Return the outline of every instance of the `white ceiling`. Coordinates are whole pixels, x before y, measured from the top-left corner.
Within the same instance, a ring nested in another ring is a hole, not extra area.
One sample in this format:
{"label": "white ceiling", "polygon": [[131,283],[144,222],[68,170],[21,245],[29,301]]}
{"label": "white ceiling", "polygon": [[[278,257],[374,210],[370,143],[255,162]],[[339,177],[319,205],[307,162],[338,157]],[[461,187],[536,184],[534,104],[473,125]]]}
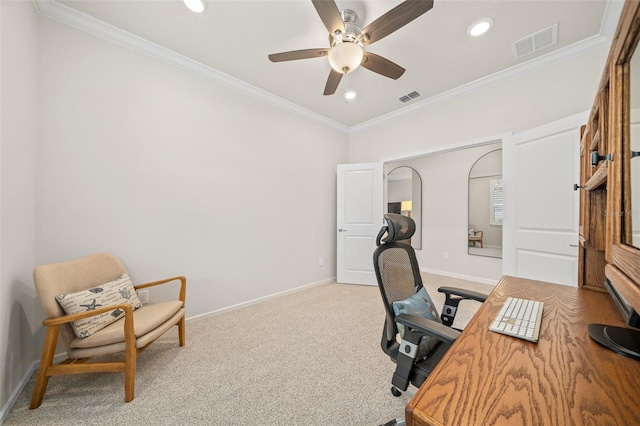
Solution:
{"label": "white ceiling", "polygon": [[[206,13],[191,13],[180,0],[58,0],[35,0],[39,11],[79,27],[93,31],[133,47],[143,45],[163,48],[161,56],[174,56],[174,60],[222,77],[233,86],[292,108],[297,108],[340,126],[352,127],[421,103],[504,76],[525,72],[537,63],[553,61],[606,44],[617,24],[621,2],[602,0],[471,0],[435,0],[433,9],[394,33],[365,48],[406,68],[405,75],[394,81],[361,67],[344,77],[334,96],[322,96],[330,66],[326,57],[278,63],[268,61],[267,54],[310,48],[328,47],[327,31],[309,0],[268,1],[264,0],[208,0]],[[547,27],[558,22],[558,44],[519,59],[514,59],[511,43]],[[399,3],[395,0],[338,1],[338,7],[356,10],[362,28]],[[486,35],[475,38],[467,37],[466,30],[471,23],[483,17],[492,17],[496,22]],[[358,98],[347,103],[342,96],[346,86],[357,90]],[[423,96],[402,104],[397,98],[416,90]]]}

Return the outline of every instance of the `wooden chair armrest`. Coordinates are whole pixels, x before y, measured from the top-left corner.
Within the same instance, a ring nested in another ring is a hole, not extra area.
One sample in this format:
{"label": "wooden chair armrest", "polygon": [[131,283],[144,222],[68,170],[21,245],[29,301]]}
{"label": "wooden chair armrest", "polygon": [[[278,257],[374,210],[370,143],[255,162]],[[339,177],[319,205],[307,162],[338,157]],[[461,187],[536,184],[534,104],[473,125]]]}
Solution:
{"label": "wooden chair armrest", "polygon": [[51,326],[57,326],[74,321],[86,318],[114,310],[115,309],[121,309],[125,312],[125,316],[129,315],[133,316],[133,309],[131,305],[127,303],[122,304],[113,305],[96,309],[94,310],[76,313],[55,318],[48,318],[43,321],[43,325],[48,327]]}
{"label": "wooden chair armrest", "polygon": [[158,285],[167,283],[176,280],[180,280],[181,284],[179,298],[180,301],[185,302],[186,294],[186,278],[183,276],[174,277],[152,282],[138,285],[134,286],[134,290],[138,290]]}

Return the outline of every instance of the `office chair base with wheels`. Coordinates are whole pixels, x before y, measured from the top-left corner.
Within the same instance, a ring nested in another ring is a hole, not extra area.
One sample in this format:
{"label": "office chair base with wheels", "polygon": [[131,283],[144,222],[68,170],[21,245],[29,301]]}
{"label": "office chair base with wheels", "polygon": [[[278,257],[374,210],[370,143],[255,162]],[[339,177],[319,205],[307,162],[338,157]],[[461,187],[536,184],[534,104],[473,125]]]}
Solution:
{"label": "office chair base with wheels", "polygon": [[394,419],[380,426],[405,426],[405,424],[406,424],[404,419]]}

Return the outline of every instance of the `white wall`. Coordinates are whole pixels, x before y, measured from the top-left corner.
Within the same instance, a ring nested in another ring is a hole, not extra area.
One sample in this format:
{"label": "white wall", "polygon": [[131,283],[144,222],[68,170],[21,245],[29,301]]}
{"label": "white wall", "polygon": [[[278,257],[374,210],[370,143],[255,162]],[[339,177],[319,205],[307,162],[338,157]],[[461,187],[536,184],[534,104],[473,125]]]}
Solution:
{"label": "white wall", "polygon": [[[382,161],[401,158],[472,142],[491,139],[495,135],[515,133],[590,109],[603,69],[609,48],[600,48],[581,55],[473,92],[420,108],[416,107],[408,113],[371,125],[360,126],[351,130],[349,140],[349,160],[354,163]],[[464,247],[460,259],[452,258],[452,251],[443,240],[430,241],[424,230],[422,253],[418,253],[418,259],[422,268],[436,269],[449,274],[489,279],[499,279],[501,271],[495,259],[467,255],[465,242],[455,245]],[[448,224],[463,231],[461,238],[466,238],[466,208],[452,208]],[[440,180],[451,171],[444,162],[437,164],[442,174]],[[425,195],[423,203],[426,218],[429,198]],[[449,259],[445,264],[442,253],[448,249]],[[443,238],[448,229],[440,229]],[[460,184],[466,186],[466,176]],[[427,177],[423,176],[423,182],[428,181]],[[438,249],[433,254],[427,252]],[[463,201],[466,206],[466,194]]]}
{"label": "white wall", "polygon": [[[198,315],[335,276],[335,164],[347,162],[347,134],[278,109],[184,71],[47,18],[40,19],[41,117],[40,161],[37,174],[36,255],[37,264],[68,259],[100,251],[111,251],[121,258],[136,283],[182,274],[188,278],[187,317]],[[321,255],[326,260],[324,266],[317,266]]]}
{"label": "white wall", "polygon": [[0,1],[0,8],[0,215],[0,422],[5,413],[4,406],[16,391],[34,359],[34,331],[38,326],[34,318],[34,293],[31,275],[34,264],[34,250],[35,178],[37,123],[37,17],[32,3],[21,1]]}

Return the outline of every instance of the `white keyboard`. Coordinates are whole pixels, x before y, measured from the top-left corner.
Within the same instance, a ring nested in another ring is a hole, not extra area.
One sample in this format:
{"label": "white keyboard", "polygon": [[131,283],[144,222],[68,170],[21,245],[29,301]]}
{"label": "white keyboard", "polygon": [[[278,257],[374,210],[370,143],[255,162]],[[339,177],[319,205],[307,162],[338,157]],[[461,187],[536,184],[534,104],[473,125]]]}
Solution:
{"label": "white keyboard", "polygon": [[543,302],[509,297],[506,301],[490,327],[490,330],[496,332],[520,338],[534,342],[538,342],[539,332],[543,310]]}

